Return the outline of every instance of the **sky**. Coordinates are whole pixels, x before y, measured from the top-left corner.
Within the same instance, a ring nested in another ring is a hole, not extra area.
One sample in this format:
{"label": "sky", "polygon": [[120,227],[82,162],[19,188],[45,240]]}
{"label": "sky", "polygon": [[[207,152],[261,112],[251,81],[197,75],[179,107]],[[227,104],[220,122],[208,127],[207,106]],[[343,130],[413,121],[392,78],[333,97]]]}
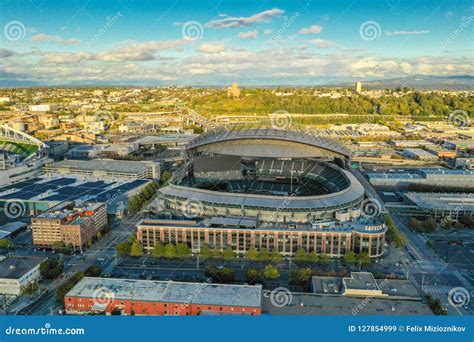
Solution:
{"label": "sky", "polygon": [[235,80],[243,85],[317,85],[362,80],[386,79],[418,75],[450,76],[455,75],[474,75],[474,2],[437,0],[309,1],[185,0],[119,0],[62,1],[40,0],[1,0],[0,8],[0,86],[33,85],[226,85]]}

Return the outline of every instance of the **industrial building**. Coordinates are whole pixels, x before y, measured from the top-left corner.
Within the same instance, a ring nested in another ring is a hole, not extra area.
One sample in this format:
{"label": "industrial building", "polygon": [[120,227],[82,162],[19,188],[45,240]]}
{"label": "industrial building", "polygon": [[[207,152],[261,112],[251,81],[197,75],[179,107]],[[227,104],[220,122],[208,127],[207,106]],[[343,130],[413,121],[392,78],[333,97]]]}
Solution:
{"label": "industrial building", "polygon": [[128,161],[104,159],[94,159],[92,160],[66,160],[47,164],[42,168],[47,175],[71,175],[106,178],[117,179],[127,179],[131,180],[142,179],[160,179],[160,164],[150,161]]}
{"label": "industrial building", "polygon": [[85,277],[67,293],[64,300],[66,313],[71,314],[105,313],[107,314],[116,313],[124,315],[214,315],[218,314],[233,315],[251,315],[256,316],[261,314],[262,292],[262,285],[235,285],[204,283],[193,283],[169,281],[157,281],[122,279]]}
{"label": "industrial building", "polygon": [[416,185],[425,186],[468,188],[474,188],[474,184],[473,179],[474,175],[474,171],[470,170],[460,170],[434,169],[423,169],[392,172],[370,172],[366,174],[371,184],[376,187],[394,187],[405,188]]}
{"label": "industrial building", "polygon": [[44,176],[30,179],[4,186],[0,186],[0,205],[5,210],[10,206],[15,206],[19,209],[18,216],[33,216],[45,211],[65,201],[80,201],[107,202],[107,211],[111,214],[115,214],[118,204],[122,202],[127,202],[129,197],[137,193],[151,181],[144,179],[131,180],[123,179],[98,180],[94,177],[66,176],[44,177]]}
{"label": "industrial building", "polygon": [[0,295],[14,296],[18,296],[27,285],[40,279],[41,275],[39,270],[41,263],[45,261],[48,258],[32,257],[10,257],[0,262]]}
{"label": "industrial building", "polygon": [[407,204],[416,205],[418,209],[416,214],[427,214],[432,215],[437,222],[445,217],[449,217],[453,221],[458,221],[459,218],[465,215],[474,215],[474,193],[450,193],[428,192],[406,192],[404,195]]}

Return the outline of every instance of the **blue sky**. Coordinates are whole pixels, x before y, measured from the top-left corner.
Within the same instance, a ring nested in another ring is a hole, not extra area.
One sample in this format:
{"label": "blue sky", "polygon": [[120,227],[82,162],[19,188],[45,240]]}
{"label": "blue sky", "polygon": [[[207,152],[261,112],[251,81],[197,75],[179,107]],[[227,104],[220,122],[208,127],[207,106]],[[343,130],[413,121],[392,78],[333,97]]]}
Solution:
{"label": "blue sky", "polygon": [[219,0],[201,1],[140,1],[136,0],[106,1],[13,1],[3,0],[0,4],[0,26],[3,32],[0,36],[0,84],[118,84],[161,85],[174,84],[213,85],[226,84],[235,80],[247,85],[314,84],[418,75],[473,75],[474,5],[473,1],[404,1],[400,0],[348,1],[226,1]]}

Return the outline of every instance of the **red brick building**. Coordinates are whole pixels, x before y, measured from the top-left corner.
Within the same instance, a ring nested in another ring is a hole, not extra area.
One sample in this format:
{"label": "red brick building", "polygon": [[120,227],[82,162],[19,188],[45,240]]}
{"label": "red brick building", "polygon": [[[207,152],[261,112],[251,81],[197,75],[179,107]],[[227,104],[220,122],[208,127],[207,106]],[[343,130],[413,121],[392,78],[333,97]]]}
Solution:
{"label": "red brick building", "polygon": [[123,315],[205,315],[209,314],[214,315],[218,314],[227,315],[261,315],[262,289],[261,285],[236,285],[201,283],[192,283],[168,281],[156,281],[85,277],[64,297],[65,309],[68,314],[104,313],[110,314],[114,311]]}

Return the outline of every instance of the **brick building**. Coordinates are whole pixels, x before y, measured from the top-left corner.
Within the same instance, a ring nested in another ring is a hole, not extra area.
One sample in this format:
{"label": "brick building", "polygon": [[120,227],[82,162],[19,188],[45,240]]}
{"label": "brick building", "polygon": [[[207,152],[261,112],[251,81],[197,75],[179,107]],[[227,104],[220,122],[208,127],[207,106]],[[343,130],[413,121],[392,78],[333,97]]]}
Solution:
{"label": "brick building", "polygon": [[71,245],[79,248],[85,245],[98,232],[107,225],[107,212],[105,203],[93,203],[91,202],[77,205],[73,202],[65,202],[40,214],[32,219],[33,245],[50,247],[56,242],[62,242],[66,245]]}
{"label": "brick building", "polygon": [[237,218],[214,218],[203,222],[179,220],[155,220],[145,219],[137,224],[137,240],[141,242],[145,249],[151,250],[157,241],[166,244],[186,243],[191,249],[197,250],[206,245],[212,248],[223,249],[229,246],[238,253],[245,254],[251,247],[256,249],[267,248],[270,252],[277,251],[283,255],[293,255],[299,247],[309,252],[321,253],[336,257],[344,256],[349,250],[358,253],[367,252],[371,258],[382,256],[386,230],[385,224],[372,222],[348,222],[336,224],[332,222],[322,223],[308,227],[299,226],[289,227],[265,226],[257,227],[256,220]]}
{"label": "brick building", "polygon": [[84,277],[65,297],[65,309],[68,314],[104,313],[108,314],[115,313],[123,315],[214,315],[218,314],[227,315],[261,315],[262,291],[261,285],[237,285],[202,283],[194,283],[167,281],[134,280],[126,279],[101,278]]}

